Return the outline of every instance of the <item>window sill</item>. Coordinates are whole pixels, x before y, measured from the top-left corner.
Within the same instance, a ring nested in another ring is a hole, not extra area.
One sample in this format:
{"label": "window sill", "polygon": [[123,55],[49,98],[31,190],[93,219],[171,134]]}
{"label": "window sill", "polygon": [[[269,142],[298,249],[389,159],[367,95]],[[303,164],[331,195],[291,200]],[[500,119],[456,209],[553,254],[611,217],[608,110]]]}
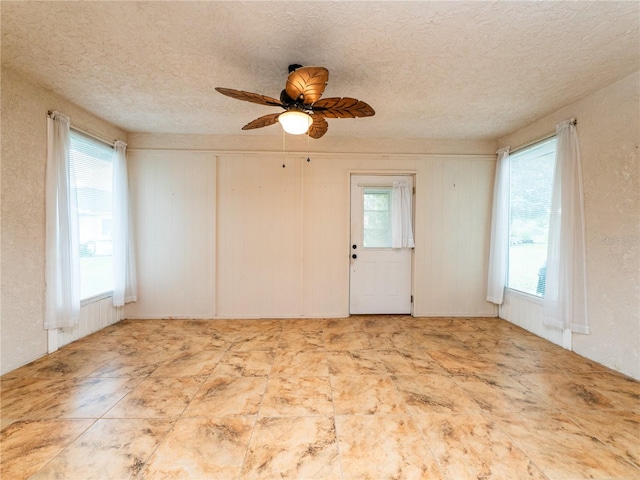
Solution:
{"label": "window sill", "polygon": [[108,291],[110,292],[106,292],[90,297],[81,300],[81,304],[80,302],[81,307],[84,306],[100,301],[107,298],[111,298],[113,295],[113,291]]}
{"label": "window sill", "polygon": [[510,296],[536,304],[542,306],[544,301],[543,297],[538,296],[517,290],[509,289],[511,288],[506,288],[504,292]]}

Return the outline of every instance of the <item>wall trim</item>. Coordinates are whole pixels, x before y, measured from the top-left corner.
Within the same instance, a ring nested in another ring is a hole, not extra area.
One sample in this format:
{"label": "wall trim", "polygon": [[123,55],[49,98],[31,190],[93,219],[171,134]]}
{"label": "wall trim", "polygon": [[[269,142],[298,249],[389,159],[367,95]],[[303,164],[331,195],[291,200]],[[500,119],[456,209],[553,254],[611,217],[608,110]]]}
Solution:
{"label": "wall trim", "polygon": [[128,315],[122,320],[209,320],[213,321],[222,320],[240,320],[244,319],[249,320],[272,319],[291,320],[309,319],[344,318],[350,318],[349,314],[339,313],[341,314],[303,315],[296,316],[284,315],[264,315],[260,316],[254,315],[224,316],[219,317],[203,316],[193,315],[195,316],[174,316],[152,315]]}
{"label": "wall trim", "polygon": [[[243,316],[223,316],[219,317],[203,316],[174,316],[152,315],[128,315],[121,320],[225,320],[240,320],[245,319],[249,320],[270,319],[292,320],[309,319],[339,319],[364,316],[359,314],[347,314],[341,313],[339,314],[306,315],[294,316],[287,315],[275,316],[270,315],[264,316],[247,315]],[[389,314],[391,316],[405,316],[417,318],[498,318],[497,315],[491,314],[465,313],[417,313],[401,315]],[[379,314],[383,316],[387,314]]]}
{"label": "wall trim", "polygon": [[430,312],[428,313],[414,313],[413,316],[417,318],[444,318],[442,317],[453,318],[500,318],[494,313],[462,313],[458,312],[454,313],[449,312],[443,313],[436,313]]}
{"label": "wall trim", "polygon": [[406,158],[420,157],[421,158],[474,158],[490,160],[495,160],[496,156],[491,154],[445,153],[441,154],[433,153],[376,153],[348,152],[310,151],[295,150],[283,152],[276,150],[230,150],[206,149],[141,147],[126,148],[128,152],[171,152],[204,153],[214,153],[219,156],[224,155],[271,155],[303,157],[312,156],[330,157],[369,158],[376,158],[389,159],[393,157]]}
{"label": "wall trim", "polygon": [[58,337],[59,333],[59,329],[49,329],[51,330],[47,330],[47,336],[48,342],[47,353],[52,353],[58,350],[59,346]]}

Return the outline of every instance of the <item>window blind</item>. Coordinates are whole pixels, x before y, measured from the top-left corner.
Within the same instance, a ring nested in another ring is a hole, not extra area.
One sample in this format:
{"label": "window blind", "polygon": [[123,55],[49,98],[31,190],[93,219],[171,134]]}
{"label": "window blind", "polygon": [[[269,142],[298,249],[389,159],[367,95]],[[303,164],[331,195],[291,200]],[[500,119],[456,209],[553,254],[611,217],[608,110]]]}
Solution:
{"label": "window blind", "polygon": [[539,296],[544,296],[546,273],[546,264],[552,189],[555,161],[556,139],[554,137],[518,151],[509,157],[509,262],[507,286],[512,289]]}
{"label": "window blind", "polygon": [[80,253],[80,275],[81,299],[85,299],[112,291],[112,221],[113,203],[112,198],[113,148],[109,145],[76,131],[71,130],[70,142],[71,186],[77,198]]}

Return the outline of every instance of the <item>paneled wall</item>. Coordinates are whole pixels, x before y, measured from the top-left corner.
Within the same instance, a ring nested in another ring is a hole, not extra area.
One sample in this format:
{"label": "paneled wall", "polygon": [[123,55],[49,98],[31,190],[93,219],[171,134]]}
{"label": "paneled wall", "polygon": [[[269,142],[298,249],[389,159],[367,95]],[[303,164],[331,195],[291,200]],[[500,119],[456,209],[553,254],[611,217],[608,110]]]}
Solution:
{"label": "paneled wall", "polygon": [[127,304],[126,313],[128,318],[208,318],[214,316],[216,256],[216,157],[213,153],[191,152],[134,152],[128,152],[129,181],[134,211],[138,278],[138,302]]}
{"label": "paneled wall", "polygon": [[440,158],[423,161],[422,171],[418,178],[417,191],[421,193],[417,198],[416,223],[425,229],[420,238],[420,248],[416,250],[416,284],[420,286],[416,300],[416,313],[420,315],[441,316],[492,315],[496,313],[492,305],[485,302],[486,294],[492,188],[495,159]]}
{"label": "paneled wall", "polygon": [[285,317],[300,316],[302,311],[303,263],[302,257],[303,243],[302,230],[303,194],[301,182],[301,165],[298,159],[289,160],[286,168],[282,168],[282,159],[249,154],[223,157],[219,163],[218,228],[219,247],[218,251],[217,292],[218,303],[215,314],[222,317]]}
{"label": "paneled wall", "polygon": [[563,342],[563,330],[547,326],[543,323],[542,316],[543,305],[541,299],[533,296],[514,291],[506,290],[504,298],[504,302],[500,307],[500,317],[506,319],[510,322],[523,328],[557,345],[568,347]]}
{"label": "paneled wall", "polygon": [[110,296],[103,298],[91,301],[81,306],[78,324],[71,328],[64,328],[55,331],[57,336],[56,342],[58,348],[98,331],[108,326],[118,322],[124,317],[124,307],[113,307],[113,298]]}
{"label": "paneled wall", "polygon": [[349,316],[349,173],[415,173],[417,181],[415,218],[416,242],[414,273],[414,314],[419,315],[494,316],[496,310],[485,299],[491,194],[495,156],[468,155],[404,155],[395,157],[367,154],[313,154],[311,163],[302,155],[285,155],[286,168],[282,168],[283,154],[264,152],[236,153],[209,151],[132,149],[128,155],[137,231],[139,288],[138,303],[127,305],[127,318],[189,317],[196,318],[335,317]]}

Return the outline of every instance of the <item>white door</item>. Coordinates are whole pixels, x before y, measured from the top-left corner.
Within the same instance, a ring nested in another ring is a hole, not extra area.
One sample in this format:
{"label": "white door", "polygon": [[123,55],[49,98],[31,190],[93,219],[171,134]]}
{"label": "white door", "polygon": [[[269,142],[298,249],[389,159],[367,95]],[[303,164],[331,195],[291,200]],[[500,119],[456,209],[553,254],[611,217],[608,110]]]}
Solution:
{"label": "white door", "polygon": [[411,291],[412,277],[412,250],[408,248],[391,248],[391,194],[393,181],[403,181],[409,184],[410,192],[413,188],[413,176],[373,176],[351,175],[351,225],[350,264],[350,314],[410,314],[412,303]]}

